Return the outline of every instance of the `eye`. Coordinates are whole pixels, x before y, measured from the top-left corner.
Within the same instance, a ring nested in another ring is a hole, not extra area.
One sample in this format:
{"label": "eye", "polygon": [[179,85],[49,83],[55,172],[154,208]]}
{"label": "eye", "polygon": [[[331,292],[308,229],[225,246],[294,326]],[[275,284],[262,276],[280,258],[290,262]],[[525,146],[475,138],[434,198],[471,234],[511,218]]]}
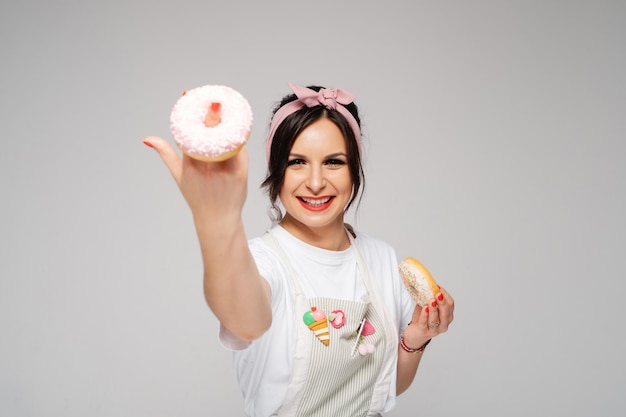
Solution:
{"label": "eye", "polygon": [[293,158],[295,159],[290,159],[287,164],[287,166],[291,166],[300,165],[304,164],[305,162],[303,159],[299,158]]}
{"label": "eye", "polygon": [[325,163],[326,165],[339,167],[340,166],[346,165],[347,162],[341,159],[333,158],[326,160]]}

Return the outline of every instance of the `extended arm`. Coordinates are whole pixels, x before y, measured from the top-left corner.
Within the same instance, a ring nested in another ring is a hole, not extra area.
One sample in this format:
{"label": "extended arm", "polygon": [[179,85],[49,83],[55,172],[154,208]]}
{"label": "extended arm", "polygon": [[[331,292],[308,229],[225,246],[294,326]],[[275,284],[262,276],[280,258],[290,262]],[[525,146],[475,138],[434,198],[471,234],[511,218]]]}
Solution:
{"label": "extended arm", "polygon": [[241,215],[247,192],[248,155],[245,148],[232,158],[221,162],[204,162],[193,159],[184,154],[182,158],[164,139],[152,136],[145,139],[143,143],[156,149],[170,171],[191,210],[201,250],[204,270],[204,292],[207,303],[220,322],[235,336],[243,340],[252,340],[263,334],[269,327],[271,323],[270,290],[268,283],[260,275],[249,249]]}

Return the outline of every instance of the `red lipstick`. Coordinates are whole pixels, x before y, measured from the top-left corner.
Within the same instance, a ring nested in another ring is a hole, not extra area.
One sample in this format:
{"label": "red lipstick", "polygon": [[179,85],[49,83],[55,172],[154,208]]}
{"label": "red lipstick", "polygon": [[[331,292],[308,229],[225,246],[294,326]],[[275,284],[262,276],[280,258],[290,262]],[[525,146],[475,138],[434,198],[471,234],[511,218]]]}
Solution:
{"label": "red lipstick", "polygon": [[322,197],[318,197],[314,198],[308,197],[298,197],[298,200],[303,207],[308,210],[313,211],[321,211],[326,210],[332,203],[335,197],[327,196]]}

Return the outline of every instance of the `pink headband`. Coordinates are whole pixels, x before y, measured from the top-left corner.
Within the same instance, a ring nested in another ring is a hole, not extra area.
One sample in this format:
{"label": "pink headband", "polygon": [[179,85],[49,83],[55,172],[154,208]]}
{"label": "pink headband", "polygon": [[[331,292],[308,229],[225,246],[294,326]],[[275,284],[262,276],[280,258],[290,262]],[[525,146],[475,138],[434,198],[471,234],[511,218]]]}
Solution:
{"label": "pink headband", "polygon": [[283,106],[275,113],[271,123],[268,138],[266,142],[266,157],[269,162],[271,148],[275,132],[279,125],[290,115],[304,107],[313,107],[322,105],[329,109],[335,110],[345,117],[353,131],[358,145],[359,151],[361,153],[360,129],[355,117],[343,106],[353,102],[355,96],[350,93],[340,89],[326,89],[322,88],[319,92],[305,87],[296,85],[292,83],[287,83],[298,98],[294,101],[288,103]]}

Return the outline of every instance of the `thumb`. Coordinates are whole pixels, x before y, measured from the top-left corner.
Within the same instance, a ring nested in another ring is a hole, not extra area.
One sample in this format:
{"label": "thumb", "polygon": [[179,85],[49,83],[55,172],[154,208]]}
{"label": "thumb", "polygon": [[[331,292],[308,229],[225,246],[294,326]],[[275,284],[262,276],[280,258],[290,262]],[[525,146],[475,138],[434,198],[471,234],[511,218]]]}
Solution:
{"label": "thumb", "polygon": [[175,181],[179,186],[182,172],[182,159],[169,143],[165,139],[155,136],[148,136],[143,141],[144,144],[155,149],[169,170]]}

